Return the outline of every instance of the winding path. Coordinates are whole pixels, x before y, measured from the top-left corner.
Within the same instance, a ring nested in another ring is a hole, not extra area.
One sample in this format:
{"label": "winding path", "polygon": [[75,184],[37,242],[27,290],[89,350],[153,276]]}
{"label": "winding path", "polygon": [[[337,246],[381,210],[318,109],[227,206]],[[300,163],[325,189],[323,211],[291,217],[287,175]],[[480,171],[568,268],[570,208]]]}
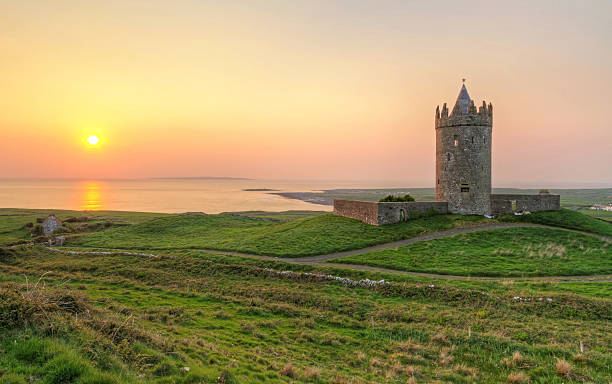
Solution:
{"label": "winding path", "polygon": [[[408,275],[453,280],[525,280],[542,280],[560,282],[607,282],[612,281],[612,275],[551,276],[505,277],[465,276],[405,271],[364,265],[327,263],[325,261],[341,258],[392,248],[404,246],[416,243],[461,234],[496,229],[515,227],[534,227],[549,228],[579,233],[611,242],[612,238],[601,235],[564,228],[528,223],[498,223],[478,226],[455,228],[450,230],[430,233],[399,241],[377,245],[360,249],[307,257],[285,258],[252,254],[230,251],[224,251],[209,249],[195,249],[203,252],[215,254],[236,256],[263,260],[278,261],[295,264],[306,265],[323,265],[328,267]],[[128,254],[141,255],[123,250],[109,248],[105,250]],[[85,251],[66,251],[72,253],[94,254],[107,252]],[[150,257],[157,257],[157,255],[141,254]],[[58,248],[50,248],[56,250]]]}

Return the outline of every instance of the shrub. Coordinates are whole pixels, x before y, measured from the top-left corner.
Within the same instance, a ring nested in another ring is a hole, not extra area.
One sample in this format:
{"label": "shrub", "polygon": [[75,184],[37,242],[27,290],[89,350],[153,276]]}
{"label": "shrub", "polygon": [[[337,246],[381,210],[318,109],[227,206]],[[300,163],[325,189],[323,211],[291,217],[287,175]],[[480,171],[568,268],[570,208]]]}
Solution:
{"label": "shrub", "polygon": [[29,283],[27,287],[22,287],[16,284],[10,283],[0,286],[0,329],[10,329],[25,326],[40,326],[52,325],[53,321],[65,318],[66,313],[74,314],[88,311],[88,305],[83,294],[65,289],[47,290],[41,283],[43,276],[35,283]]}
{"label": "shrub", "polygon": [[44,229],[42,225],[40,224],[36,224],[36,225],[32,227],[31,231],[30,231],[32,236],[39,236],[43,235],[44,231]]}
{"label": "shrub", "polygon": [[412,202],[416,200],[413,197],[408,194],[404,195],[389,195],[379,200],[379,202]]}
{"label": "shrub", "polygon": [[23,299],[17,291],[12,289],[2,289],[0,292],[0,328],[11,329],[28,323],[32,318],[36,310],[32,304]]}

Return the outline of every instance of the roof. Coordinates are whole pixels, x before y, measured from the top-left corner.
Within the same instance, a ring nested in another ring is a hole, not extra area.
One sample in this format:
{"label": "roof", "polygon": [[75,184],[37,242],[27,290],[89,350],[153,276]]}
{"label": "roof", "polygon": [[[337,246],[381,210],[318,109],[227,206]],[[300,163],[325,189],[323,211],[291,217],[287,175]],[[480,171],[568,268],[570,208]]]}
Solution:
{"label": "roof", "polygon": [[61,225],[62,224],[60,220],[54,215],[50,215],[43,221],[46,222],[51,221],[55,221],[59,224]]}
{"label": "roof", "polygon": [[465,84],[463,84],[454,107],[453,111],[454,111],[459,107],[461,114],[467,114],[468,110],[468,108],[470,105],[472,101],[470,97],[466,88]]}

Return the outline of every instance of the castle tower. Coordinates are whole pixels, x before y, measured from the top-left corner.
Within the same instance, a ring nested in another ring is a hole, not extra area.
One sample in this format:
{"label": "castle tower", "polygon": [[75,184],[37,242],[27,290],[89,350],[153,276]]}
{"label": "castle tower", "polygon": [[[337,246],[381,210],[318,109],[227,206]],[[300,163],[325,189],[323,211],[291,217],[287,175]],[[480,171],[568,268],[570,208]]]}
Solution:
{"label": "castle tower", "polygon": [[436,201],[448,201],[448,212],[464,214],[477,214],[481,215],[490,214],[491,174],[492,105],[484,103],[477,109],[463,84],[454,107],[450,115],[445,102],[440,112],[439,105],[436,109],[435,123],[436,135]]}

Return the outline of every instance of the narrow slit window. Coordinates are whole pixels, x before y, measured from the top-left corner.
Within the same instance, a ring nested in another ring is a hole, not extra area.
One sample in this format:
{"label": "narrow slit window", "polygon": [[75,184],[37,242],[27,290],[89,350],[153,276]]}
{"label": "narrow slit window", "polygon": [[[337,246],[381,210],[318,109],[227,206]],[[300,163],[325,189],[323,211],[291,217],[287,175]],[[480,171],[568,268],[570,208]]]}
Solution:
{"label": "narrow slit window", "polygon": [[459,142],[458,137],[457,135],[454,135],[454,146],[457,147]]}
{"label": "narrow slit window", "polygon": [[471,139],[471,143],[474,144],[474,138],[472,135]]}
{"label": "narrow slit window", "polygon": [[450,161],[451,159],[451,154],[449,153],[447,153],[447,161]]}
{"label": "narrow slit window", "polygon": [[438,186],[440,184],[440,180],[438,178],[437,182]]}

